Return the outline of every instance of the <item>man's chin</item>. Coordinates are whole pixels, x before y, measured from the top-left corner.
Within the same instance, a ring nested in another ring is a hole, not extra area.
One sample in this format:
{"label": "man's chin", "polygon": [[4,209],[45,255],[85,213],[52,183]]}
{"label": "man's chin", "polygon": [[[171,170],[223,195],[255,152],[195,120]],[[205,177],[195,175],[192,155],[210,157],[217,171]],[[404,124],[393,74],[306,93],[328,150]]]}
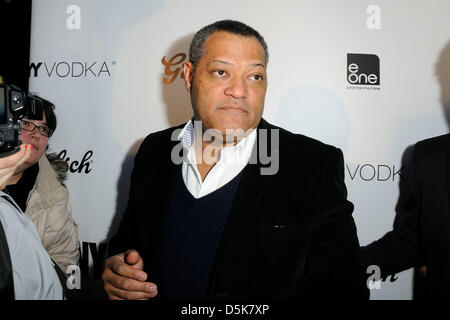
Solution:
{"label": "man's chin", "polygon": [[228,120],[226,119],[222,122],[219,128],[219,131],[226,135],[227,131],[232,132],[238,132],[240,131],[245,132],[250,129],[251,130],[254,126],[251,125],[253,124],[248,122],[250,121],[236,121],[239,120],[244,120],[242,119],[237,119],[233,118]]}

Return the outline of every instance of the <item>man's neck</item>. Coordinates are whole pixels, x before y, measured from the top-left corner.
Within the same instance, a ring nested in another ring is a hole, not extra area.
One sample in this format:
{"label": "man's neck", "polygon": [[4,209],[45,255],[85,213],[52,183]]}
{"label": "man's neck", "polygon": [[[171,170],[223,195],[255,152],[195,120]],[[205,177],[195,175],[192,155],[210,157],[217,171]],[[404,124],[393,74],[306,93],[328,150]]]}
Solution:
{"label": "man's neck", "polygon": [[218,161],[219,154],[220,150],[224,148],[223,144],[220,146],[214,145],[214,142],[206,141],[202,139],[201,143],[201,147],[199,147],[198,140],[194,141],[194,146],[196,154],[197,168],[200,174],[202,181],[203,182],[208,174]]}
{"label": "man's neck", "polygon": [[[195,149],[197,165],[197,168],[200,174],[202,180],[203,182],[208,174],[216,164],[218,162],[220,154],[223,149],[227,147],[231,147],[236,145],[242,140],[248,136],[248,134],[241,137],[232,136],[231,138],[223,137],[223,142],[218,143],[214,141],[206,141],[200,137],[195,137],[193,146]],[[198,145],[201,140],[201,147]]]}

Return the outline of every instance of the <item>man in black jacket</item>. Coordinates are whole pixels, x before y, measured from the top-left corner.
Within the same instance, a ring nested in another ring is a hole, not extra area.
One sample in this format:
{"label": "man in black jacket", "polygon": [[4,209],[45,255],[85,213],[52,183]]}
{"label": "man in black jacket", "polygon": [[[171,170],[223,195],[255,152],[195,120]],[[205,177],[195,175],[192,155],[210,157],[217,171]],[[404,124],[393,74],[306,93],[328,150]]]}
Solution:
{"label": "man in black jacket", "polygon": [[450,134],[447,134],[418,142],[408,154],[408,165],[404,170],[405,181],[401,184],[399,200],[396,209],[397,213],[395,218],[393,230],[389,232],[380,239],[362,248],[362,256],[365,267],[373,265],[379,266],[382,278],[413,267],[426,266],[426,273],[423,297],[431,299],[450,299],[450,200]]}
{"label": "man in black jacket", "polygon": [[262,118],[267,82],[266,70],[268,59],[267,45],[259,33],[240,22],[225,20],[206,26],[195,35],[191,44],[189,61],[183,65],[186,88],[190,94],[195,117],[188,124],[151,134],[143,142],[136,157],[132,175],[128,205],[118,231],[110,242],[110,258],[106,261],[103,275],[104,287],[110,299],[147,299],[155,296],[164,299],[201,299],[265,298],[274,299],[317,298],[369,298],[361,263],[356,228],[352,217],[353,205],[346,199],[347,193],[344,182],[343,156],[340,150],[304,136],[291,133],[268,123]]}

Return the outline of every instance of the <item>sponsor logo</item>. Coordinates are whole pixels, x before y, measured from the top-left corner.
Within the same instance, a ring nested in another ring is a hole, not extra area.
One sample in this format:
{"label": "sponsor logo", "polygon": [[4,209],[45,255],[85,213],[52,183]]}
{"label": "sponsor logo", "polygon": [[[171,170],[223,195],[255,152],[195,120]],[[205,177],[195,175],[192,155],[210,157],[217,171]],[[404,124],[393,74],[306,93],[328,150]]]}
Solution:
{"label": "sponsor logo", "polygon": [[347,83],[351,85],[346,88],[349,89],[366,89],[379,90],[380,82],[380,60],[378,56],[373,54],[363,54],[347,53]]}
{"label": "sponsor logo", "polygon": [[396,167],[395,165],[379,164],[371,164],[368,163],[364,164],[346,164],[346,172],[351,180],[373,181],[384,182],[393,182],[399,179],[399,178],[405,182],[405,178],[402,174],[403,167]]}
{"label": "sponsor logo", "polygon": [[[80,269],[81,273],[84,277],[88,277],[97,280],[101,279],[101,275],[103,271],[103,264],[107,254],[106,247],[107,249],[107,243],[101,243],[81,242],[79,248],[80,255],[79,264]],[[92,259],[92,264],[90,264],[89,259],[90,255]]]}
{"label": "sponsor logo", "polygon": [[111,67],[115,65],[115,61],[110,62],[104,61],[81,62],[75,61],[68,62],[64,61],[57,62],[31,62],[29,68],[29,77],[43,77],[41,76],[52,78],[56,77],[59,78],[98,78],[111,77]]}
{"label": "sponsor logo", "polygon": [[185,79],[182,71],[182,65],[183,63],[186,59],[187,55],[184,53],[177,53],[169,59],[165,55],[162,59],[161,62],[164,66],[164,73],[165,77],[163,77],[163,83],[167,85],[171,84],[175,81],[179,74],[181,79]]}
{"label": "sponsor logo", "polygon": [[69,166],[69,171],[72,173],[83,173],[87,174],[91,172],[91,167],[93,162],[92,158],[93,154],[93,150],[88,150],[83,156],[81,161],[77,160],[74,160],[67,156],[67,151],[68,150],[64,149],[63,150],[59,152],[58,156],[63,160],[67,162]]}

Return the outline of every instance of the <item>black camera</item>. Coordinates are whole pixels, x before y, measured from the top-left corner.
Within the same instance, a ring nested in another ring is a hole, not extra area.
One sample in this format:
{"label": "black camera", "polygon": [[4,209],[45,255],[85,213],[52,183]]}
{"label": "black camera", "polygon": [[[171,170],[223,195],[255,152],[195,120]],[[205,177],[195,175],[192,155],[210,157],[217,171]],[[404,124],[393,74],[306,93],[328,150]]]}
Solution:
{"label": "black camera", "polygon": [[3,84],[0,83],[0,158],[2,158],[13,154],[19,151],[21,142],[18,137],[21,133],[21,119],[26,115],[31,119],[42,120],[42,101],[36,97],[29,97],[19,88],[13,85]]}

